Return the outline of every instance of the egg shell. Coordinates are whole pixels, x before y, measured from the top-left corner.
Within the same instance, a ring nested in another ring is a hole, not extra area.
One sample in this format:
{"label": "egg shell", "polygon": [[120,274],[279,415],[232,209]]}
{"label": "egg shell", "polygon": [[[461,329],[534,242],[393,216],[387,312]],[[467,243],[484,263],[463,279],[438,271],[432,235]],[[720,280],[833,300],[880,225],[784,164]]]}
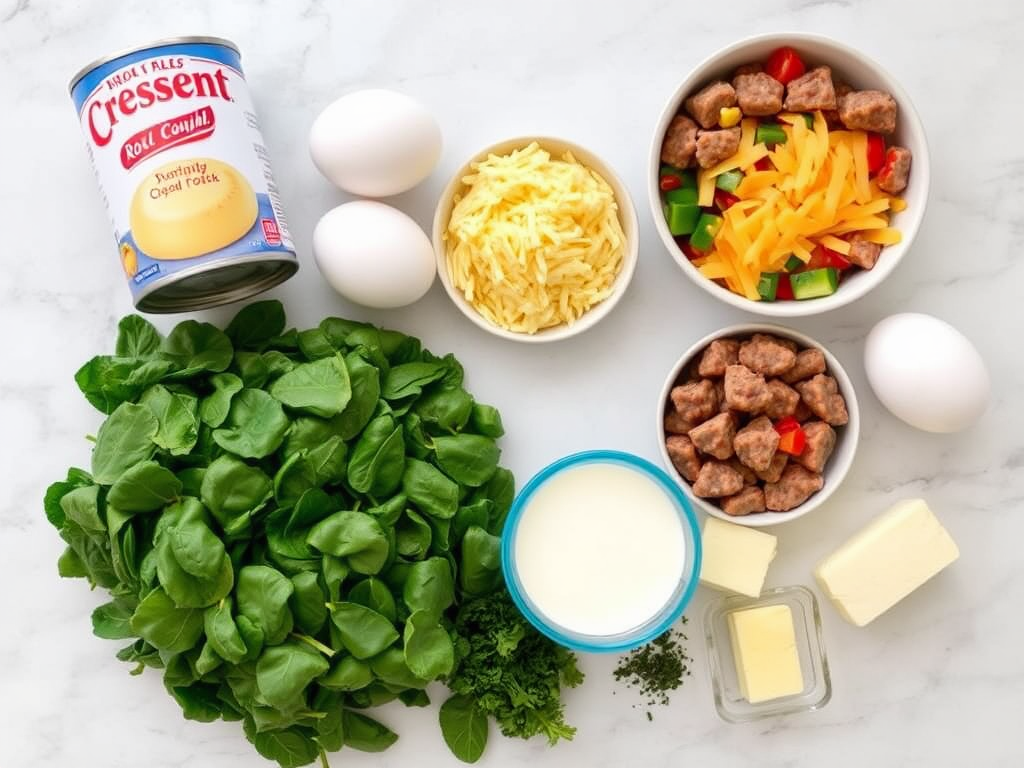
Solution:
{"label": "egg shell", "polygon": [[422,297],[430,287],[436,274],[435,257],[430,240],[418,224],[403,212],[380,202],[363,200],[346,203],[331,210],[320,219],[313,233],[313,251],[319,269],[326,280],[339,294],[356,303],[372,308],[387,309],[408,305]]}
{"label": "egg shell", "polygon": [[384,197],[407,191],[421,182],[433,171],[441,154],[442,140],[438,123],[421,103],[403,94],[383,89],[368,89],[347,94],[327,106],[314,121],[309,136],[310,154],[318,170],[335,185],[353,194],[368,197]]}
{"label": "egg shell", "polygon": [[933,316],[917,313],[901,313],[886,318],[876,324],[867,337],[864,356],[865,370],[872,389],[886,408],[903,421],[923,431],[946,433],[961,431],[975,423],[986,410],[990,394],[990,379],[984,360],[971,342],[953,326]]}

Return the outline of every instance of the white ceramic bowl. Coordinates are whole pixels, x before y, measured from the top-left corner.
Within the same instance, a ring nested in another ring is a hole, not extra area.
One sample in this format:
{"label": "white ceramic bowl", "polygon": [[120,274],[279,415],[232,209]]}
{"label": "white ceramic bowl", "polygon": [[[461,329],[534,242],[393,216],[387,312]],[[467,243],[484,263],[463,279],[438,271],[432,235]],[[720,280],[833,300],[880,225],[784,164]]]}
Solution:
{"label": "white ceramic bowl", "polygon": [[[682,355],[671,370],[662,389],[656,411],[656,429],[661,457],[668,473],[680,486],[694,505],[712,516],[731,522],[754,527],[762,527],[784,523],[803,516],[822,505],[843,481],[854,459],[859,438],[860,416],[856,396],[850,379],[838,360],[821,344],[809,336],[782,326],[759,323],[750,323],[731,326],[712,333],[699,340]],[[675,469],[668,454],[664,426],[664,414],[671,390],[686,367],[715,339],[751,335],[755,333],[765,333],[795,341],[802,348],[812,347],[821,349],[825,357],[827,368],[826,373],[834,377],[846,402],[849,418],[847,425],[836,428],[837,440],[832,454],[824,469],[824,486],[803,504],[787,512],[773,512],[769,511],[741,516],[729,516],[713,503],[694,495],[691,485]]]}
{"label": "white ceramic bowl", "polygon": [[[562,340],[583,332],[594,326],[610,312],[622,297],[632,278],[638,258],[638,224],[634,206],[627,188],[610,166],[598,156],[585,148],[565,140],[551,137],[528,136],[506,140],[487,147],[473,155],[453,176],[441,194],[433,219],[432,239],[437,261],[437,269],[440,280],[449,296],[462,313],[478,326],[499,337],[520,342],[539,343]],[[622,267],[614,283],[611,295],[588,311],[571,325],[560,325],[530,334],[514,332],[492,324],[478,312],[452,284],[447,265],[447,249],[444,234],[450,219],[455,197],[466,189],[462,179],[471,172],[471,164],[485,159],[490,154],[502,155],[527,146],[534,141],[558,158],[568,151],[579,161],[602,176],[612,189],[619,208],[619,216],[625,238]]]}
{"label": "white ceramic bowl", "polygon": [[[922,124],[906,92],[886,70],[862,53],[840,42],[817,35],[793,32],[761,35],[741,40],[708,57],[691,72],[667,102],[655,129],[649,157],[648,194],[656,229],[664,244],[684,273],[698,285],[716,298],[741,309],[767,316],[788,317],[815,315],[843,306],[863,296],[889,276],[912,245],[923,217],[929,192],[930,174],[928,149]],[[827,63],[833,70],[834,77],[859,89],[874,89],[890,92],[898,104],[897,132],[887,142],[911,149],[912,163],[908,186],[901,196],[907,201],[907,209],[892,216],[891,225],[902,232],[902,242],[884,248],[877,264],[872,270],[861,270],[845,279],[836,292],[830,296],[802,301],[758,302],[734,293],[700,274],[675,242],[664,219],[659,187],[660,149],[668,124],[681,108],[685,98],[715,79],[728,79],[737,66],[753,62],[763,62],[773,50],[782,46],[794,46],[810,67]]]}

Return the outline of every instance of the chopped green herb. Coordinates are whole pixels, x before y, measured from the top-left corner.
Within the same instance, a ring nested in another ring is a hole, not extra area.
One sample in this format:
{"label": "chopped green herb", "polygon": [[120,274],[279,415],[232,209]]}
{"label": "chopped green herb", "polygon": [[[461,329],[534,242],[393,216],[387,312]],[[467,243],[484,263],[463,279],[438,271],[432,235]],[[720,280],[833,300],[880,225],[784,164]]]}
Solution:
{"label": "chopped green herb", "polygon": [[[689,664],[693,661],[687,654],[683,643],[688,639],[681,631],[670,629],[649,643],[633,650],[621,659],[613,674],[616,680],[638,691],[644,699],[647,707],[669,704],[671,692],[682,686],[685,677],[691,674]],[[646,713],[648,720],[654,720],[649,708]],[[684,616],[681,623],[688,623]]]}

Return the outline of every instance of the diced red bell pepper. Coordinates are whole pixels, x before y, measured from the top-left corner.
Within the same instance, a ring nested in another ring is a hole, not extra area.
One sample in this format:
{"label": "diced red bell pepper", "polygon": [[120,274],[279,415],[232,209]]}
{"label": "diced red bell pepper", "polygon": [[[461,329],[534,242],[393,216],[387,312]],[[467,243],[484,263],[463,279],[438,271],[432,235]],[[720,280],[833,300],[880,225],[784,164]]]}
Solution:
{"label": "diced red bell pepper", "polygon": [[797,52],[791,47],[786,46],[775,50],[769,57],[765,66],[766,73],[784,85],[804,74],[806,70],[804,63]]}
{"label": "diced red bell pepper", "polygon": [[803,428],[797,427],[795,430],[788,432],[780,437],[778,446],[778,450],[793,456],[799,456],[803,451],[806,445],[806,436]]}
{"label": "diced red bell pepper", "polygon": [[880,134],[872,132],[867,133],[867,163],[869,174],[876,174],[883,166],[885,159],[885,140]]}
{"label": "diced red bell pepper", "polygon": [[662,191],[670,191],[678,188],[683,184],[681,179],[678,175],[665,174],[660,177],[659,186]]}
{"label": "diced red bell pepper", "polygon": [[792,416],[788,416],[779,420],[773,424],[774,429],[779,435],[783,435],[801,428],[800,427],[800,423]]}
{"label": "diced red bell pepper", "polygon": [[789,276],[788,274],[781,274],[779,280],[776,292],[776,301],[781,300],[794,300],[794,296]]}
{"label": "diced red bell pepper", "polygon": [[707,254],[697,250],[689,243],[689,237],[684,236],[675,238],[675,241],[680,248],[689,260],[693,261],[694,259],[704,258]]}
{"label": "diced red bell pepper", "polygon": [[730,193],[723,190],[716,190],[714,194],[714,204],[722,211],[724,211],[739,201],[738,197]]}
{"label": "diced red bell pepper", "polygon": [[813,249],[810,261],[802,268],[798,271],[809,271],[814,269],[818,269],[832,267],[842,271],[851,267],[851,262],[838,252],[828,248],[819,244]]}
{"label": "diced red bell pepper", "polygon": [[771,160],[767,157],[764,157],[756,161],[754,168],[758,171],[769,171],[774,170],[774,166]]}

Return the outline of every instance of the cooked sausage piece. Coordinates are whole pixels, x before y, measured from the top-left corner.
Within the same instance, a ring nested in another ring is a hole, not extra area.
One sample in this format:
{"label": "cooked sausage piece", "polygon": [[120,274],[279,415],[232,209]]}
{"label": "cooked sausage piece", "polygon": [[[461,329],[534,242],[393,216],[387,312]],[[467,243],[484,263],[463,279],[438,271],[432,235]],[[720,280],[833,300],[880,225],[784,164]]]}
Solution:
{"label": "cooked sausage piece", "polygon": [[776,337],[766,334],[755,333],[750,340],[741,344],[738,356],[740,362],[752,371],[768,376],[779,376],[786,372],[794,365],[796,358],[796,352]]}
{"label": "cooked sausage piece", "polygon": [[767,403],[769,395],[764,377],[760,374],[756,374],[744,365],[729,365],[726,370],[724,384],[726,403],[730,409],[747,413],[760,413]]}
{"label": "cooked sausage piece", "polygon": [[738,459],[756,472],[768,470],[779,443],[780,437],[773,427],[772,422],[765,415],[755,419],[736,433],[733,444]]}
{"label": "cooked sausage piece", "polygon": [[733,439],[736,434],[735,423],[731,414],[727,413],[719,413],[718,415],[694,428],[689,431],[689,437],[698,450],[705,454],[724,460],[733,455]]}
{"label": "cooked sausage piece", "polygon": [[685,168],[691,165],[696,152],[697,124],[687,116],[677,115],[671,120],[662,143],[661,156],[662,162],[680,168]]}
{"label": "cooked sausage piece", "polygon": [[804,449],[799,455],[792,457],[794,461],[812,472],[821,473],[833,451],[836,443],[836,434],[832,427],[822,421],[814,421],[803,425],[806,441]]}
{"label": "cooked sausage piece", "polygon": [[709,377],[724,377],[726,366],[738,363],[739,340],[731,339],[716,339],[710,343],[704,352],[699,363],[698,372],[700,376]]}
{"label": "cooked sausage piece", "polygon": [[852,87],[845,83],[833,80],[836,102],[836,109],[824,110],[823,113],[827,126],[831,130],[838,130],[844,128],[839,115],[839,106],[846,95],[853,91]]}
{"label": "cooked sausage piece", "polygon": [[766,507],[770,511],[784,512],[795,508],[804,502],[823,487],[824,483],[822,475],[811,472],[799,465],[790,463],[786,467],[778,481],[774,483],[768,483],[764,488]]}
{"label": "cooked sausage piece", "polygon": [[889,194],[897,194],[905,189],[907,185],[911,163],[911,150],[901,147],[890,147],[887,152],[884,166],[877,175],[878,187]]}
{"label": "cooked sausage piece", "polygon": [[724,413],[730,413],[732,412],[729,407],[725,397],[724,378],[717,378],[713,380],[716,394],[719,405],[719,412]]}
{"label": "cooked sausage piece", "polygon": [[744,484],[746,486],[756,485],[758,480],[756,473],[751,469],[741,462],[734,456],[728,460],[729,465],[738,471],[743,478]]}
{"label": "cooked sausage piece", "polygon": [[864,269],[869,270],[873,268],[877,261],[881,252],[881,245],[863,240],[863,236],[859,233],[855,233],[850,240],[851,246],[849,254],[846,257],[850,262]]}
{"label": "cooked sausage piece", "polygon": [[764,493],[762,489],[756,486],[746,486],[739,493],[721,500],[721,509],[730,516],[741,516],[756,512],[762,512],[766,510]]}
{"label": "cooked sausage piece", "polygon": [[784,469],[788,461],[788,455],[780,451],[776,451],[767,470],[755,473],[758,478],[767,483],[777,482],[781,476]]}
{"label": "cooked sausage piece", "polygon": [[737,153],[741,136],[741,128],[738,126],[725,129],[699,131],[696,144],[696,156],[698,165],[702,168],[709,168]]}
{"label": "cooked sausage piece", "polygon": [[670,393],[670,398],[679,416],[692,424],[699,424],[714,415],[718,409],[717,396],[712,382],[706,379],[674,387]]}
{"label": "cooked sausage piece", "polygon": [[673,408],[666,411],[663,423],[666,434],[676,434],[685,435],[689,430],[693,428],[694,423],[686,420]]}
{"label": "cooked sausage piece", "polygon": [[838,393],[838,386],[836,381],[833,377],[823,374],[818,374],[808,381],[800,382],[795,385],[802,398],[814,415],[832,426],[845,425],[849,419],[845,401],[842,395]]}
{"label": "cooked sausage piece", "polygon": [[742,475],[726,463],[715,460],[708,460],[701,468],[697,478],[692,487],[693,492],[696,496],[704,498],[719,498],[733,495],[739,492],[744,486]]}
{"label": "cooked sausage piece", "polygon": [[763,72],[737,74],[733,80],[733,86],[735,90],[738,104],[744,115],[755,116],[768,116],[777,114],[782,108],[784,89],[783,84]]}
{"label": "cooked sausage piece", "polygon": [[819,66],[807,72],[803,75],[789,82],[786,87],[785,109],[788,111],[803,112],[835,109],[837,105],[834,85],[832,79],[830,66]]}
{"label": "cooked sausage piece", "polygon": [[671,435],[666,440],[666,448],[673,465],[680,475],[691,483],[695,481],[701,468],[701,461],[690,438],[684,435]]}
{"label": "cooked sausage piece", "polygon": [[767,387],[769,395],[767,403],[764,409],[764,414],[771,419],[775,420],[793,415],[800,400],[800,394],[779,379],[772,379],[767,382]]}
{"label": "cooked sausage piece", "polygon": [[717,81],[710,84],[685,101],[685,109],[703,128],[708,129],[718,124],[720,109],[734,106],[736,102],[736,95],[732,85],[723,81]]}
{"label": "cooked sausage piece", "polygon": [[890,94],[876,90],[852,91],[844,96],[839,106],[839,117],[846,129],[872,131],[889,135],[896,130],[897,108],[896,102]]}
{"label": "cooked sausage piece", "polygon": [[825,372],[826,364],[823,352],[816,348],[808,348],[797,353],[794,365],[781,376],[783,382],[790,384],[809,378],[816,374]]}
{"label": "cooked sausage piece", "polygon": [[795,420],[801,424],[812,419],[814,415],[802,398],[797,405],[793,416]]}

